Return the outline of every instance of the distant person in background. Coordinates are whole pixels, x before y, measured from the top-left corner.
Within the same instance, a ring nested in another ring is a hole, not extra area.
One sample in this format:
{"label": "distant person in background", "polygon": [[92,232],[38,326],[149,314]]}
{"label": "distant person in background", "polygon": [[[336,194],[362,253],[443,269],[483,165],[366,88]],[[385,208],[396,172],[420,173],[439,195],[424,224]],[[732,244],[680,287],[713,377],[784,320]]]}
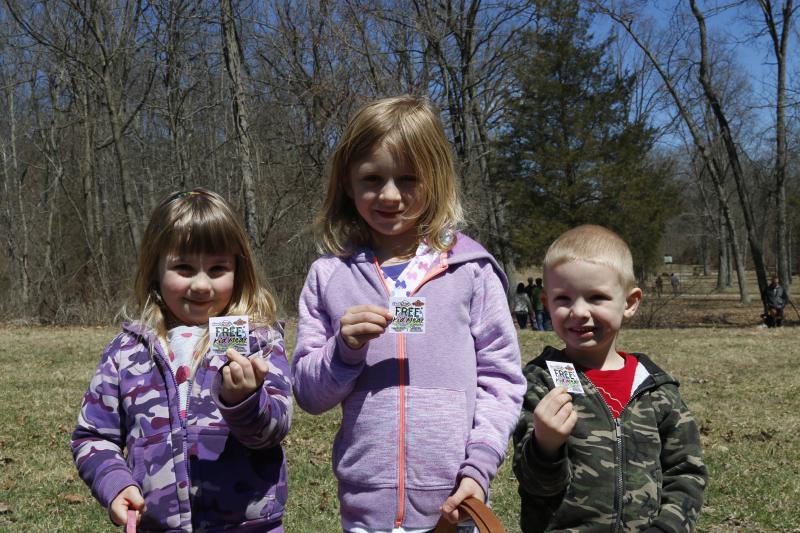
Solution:
{"label": "distant person in background", "polygon": [[657,297],[659,298],[662,296],[663,286],[663,280],[660,274],[656,276],[655,285],[655,289]]}
{"label": "distant person in background", "polygon": [[671,287],[672,285],[673,296],[678,296],[679,292],[680,279],[679,278],[677,274],[673,272],[671,275],[670,279]]}
{"label": "distant person in background", "polygon": [[777,276],[773,276],[770,284],[765,291],[764,299],[766,310],[765,322],[768,328],[777,327],[781,327],[784,314],[784,309],[789,300],[787,292],[780,283],[780,278]]}
{"label": "distant person in background", "polygon": [[533,312],[532,305],[524,284],[521,281],[517,286],[513,301],[514,314],[521,330],[525,330],[529,316],[533,321]]}
{"label": "distant person in background", "polygon": [[531,300],[534,312],[532,323],[532,328],[539,331],[545,331],[545,315],[544,305],[542,299],[542,294],[544,290],[542,278],[536,278],[535,283],[532,289]]}
{"label": "distant person in background", "polygon": [[533,303],[533,301],[534,279],[532,277],[528,277],[527,280],[527,284],[525,287],[525,292],[532,303]]}

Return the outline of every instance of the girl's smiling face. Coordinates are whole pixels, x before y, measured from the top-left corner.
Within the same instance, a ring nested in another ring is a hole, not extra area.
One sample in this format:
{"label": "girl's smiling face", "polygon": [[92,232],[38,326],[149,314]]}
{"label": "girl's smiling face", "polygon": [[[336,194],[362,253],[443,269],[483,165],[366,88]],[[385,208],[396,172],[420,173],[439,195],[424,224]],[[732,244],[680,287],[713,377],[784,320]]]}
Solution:
{"label": "girl's smiling face", "polygon": [[207,254],[187,254],[182,255],[162,257],[159,266],[159,291],[169,313],[167,320],[169,328],[178,325],[205,325],[210,317],[219,315],[229,305],[234,289],[234,277],[236,266],[236,257],[232,254],[211,255]]}
{"label": "girl's smiling face", "polygon": [[548,268],[546,275],[546,304],[551,317],[553,328],[566,345],[566,354],[582,366],[601,369],[607,363],[613,366],[616,354],[616,338],[624,318],[629,318],[634,315],[642,294],[640,289],[634,288],[626,293],[620,282],[619,277],[613,269],[605,265],[578,260],[566,262]]}
{"label": "girl's smiling face", "polygon": [[371,229],[374,244],[377,249],[413,251],[418,241],[417,225],[422,199],[420,183],[413,166],[406,160],[398,156],[382,143],[375,146],[370,153],[354,162],[350,167],[347,186],[349,195],[352,199],[358,213]]}

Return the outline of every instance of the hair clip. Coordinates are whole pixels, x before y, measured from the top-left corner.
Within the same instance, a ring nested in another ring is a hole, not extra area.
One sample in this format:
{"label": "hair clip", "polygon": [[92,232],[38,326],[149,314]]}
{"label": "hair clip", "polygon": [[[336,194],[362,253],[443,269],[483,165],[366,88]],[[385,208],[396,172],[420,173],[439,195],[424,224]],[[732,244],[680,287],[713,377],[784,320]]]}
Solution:
{"label": "hair clip", "polygon": [[200,195],[201,193],[197,191],[185,191],[183,192],[177,193],[175,197],[174,198],[175,200],[180,199],[182,199],[196,195]]}

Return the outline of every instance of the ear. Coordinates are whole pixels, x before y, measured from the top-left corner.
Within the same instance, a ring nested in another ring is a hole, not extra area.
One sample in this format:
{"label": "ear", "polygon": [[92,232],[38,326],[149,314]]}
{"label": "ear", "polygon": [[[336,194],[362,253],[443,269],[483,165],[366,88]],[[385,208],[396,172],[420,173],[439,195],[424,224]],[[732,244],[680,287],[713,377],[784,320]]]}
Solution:
{"label": "ear", "polygon": [[643,296],[643,293],[641,289],[635,286],[628,294],[626,298],[625,311],[624,309],[623,315],[625,319],[629,319],[633,317],[637,310]]}
{"label": "ear", "polygon": [[544,307],[544,309],[548,311],[549,314],[549,310],[547,302],[547,295],[545,291],[542,291],[540,295],[540,299]]}

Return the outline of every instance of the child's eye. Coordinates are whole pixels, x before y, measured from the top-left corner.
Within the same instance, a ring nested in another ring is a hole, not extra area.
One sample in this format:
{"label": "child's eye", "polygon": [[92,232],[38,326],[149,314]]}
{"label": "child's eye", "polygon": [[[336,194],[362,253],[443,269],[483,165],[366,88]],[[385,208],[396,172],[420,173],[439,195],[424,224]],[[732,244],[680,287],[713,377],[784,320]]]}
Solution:
{"label": "child's eye", "polygon": [[398,180],[404,183],[414,183],[417,181],[417,177],[414,175],[401,175],[403,176],[398,176]]}
{"label": "child's eye", "polygon": [[612,298],[608,295],[604,294],[595,294],[590,297],[591,300],[596,301],[607,301],[611,299]]}
{"label": "child's eye", "polygon": [[213,266],[210,270],[211,275],[222,275],[230,271],[230,269],[228,265],[217,265]]}
{"label": "child's eye", "polygon": [[183,275],[192,273],[194,269],[188,264],[177,264],[172,266],[172,270],[173,270]]}

